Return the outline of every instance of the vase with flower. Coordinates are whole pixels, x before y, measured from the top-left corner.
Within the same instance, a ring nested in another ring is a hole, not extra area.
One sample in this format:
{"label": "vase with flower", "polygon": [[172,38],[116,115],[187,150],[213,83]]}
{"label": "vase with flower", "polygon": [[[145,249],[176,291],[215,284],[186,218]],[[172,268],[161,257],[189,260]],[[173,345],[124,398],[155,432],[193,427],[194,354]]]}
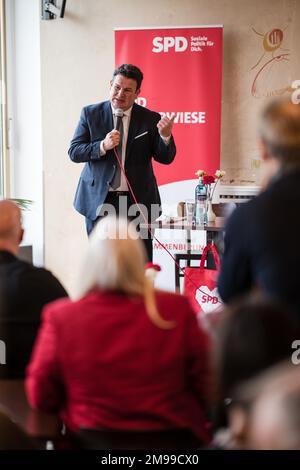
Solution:
{"label": "vase with flower", "polygon": [[201,180],[201,184],[205,187],[206,201],[206,218],[207,222],[214,222],[216,218],[214,211],[213,213],[212,202],[213,198],[216,187],[220,179],[222,179],[226,172],[222,170],[217,170],[214,175],[207,174],[202,170],[197,170],[196,174]]}

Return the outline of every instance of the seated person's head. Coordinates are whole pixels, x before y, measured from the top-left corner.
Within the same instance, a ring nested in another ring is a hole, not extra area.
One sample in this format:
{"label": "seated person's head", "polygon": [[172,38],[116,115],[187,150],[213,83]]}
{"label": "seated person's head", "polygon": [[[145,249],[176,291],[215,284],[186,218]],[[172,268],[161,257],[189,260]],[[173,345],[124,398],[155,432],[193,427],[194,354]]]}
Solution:
{"label": "seated person's head", "polygon": [[288,170],[295,168],[300,168],[300,106],[292,103],[290,97],[289,99],[277,100],[270,103],[264,110],[261,115],[259,126],[260,145],[262,158],[265,163],[265,177],[266,183],[276,172]]}
{"label": "seated person's head", "polygon": [[229,427],[232,437],[232,443],[235,448],[246,449],[271,450],[300,450],[300,369],[289,361],[276,366],[266,371],[254,379],[244,383],[237,388],[228,407]]}
{"label": "seated person's head", "polygon": [[0,200],[0,249],[9,251],[16,255],[19,245],[22,240],[23,236],[23,231],[21,221],[21,212],[18,206],[14,202],[7,200]]}
{"label": "seated person's head", "polygon": [[140,296],[144,298],[148,314],[157,325],[162,328],[170,328],[174,326],[172,322],[166,321],[161,318],[156,308],[153,288],[150,282],[145,275],[146,252],[143,244],[139,237],[134,220],[130,223],[126,218],[111,216],[107,216],[99,221],[95,227],[89,239],[89,245],[79,277],[77,293],[76,297],[79,298],[94,290],[107,291],[111,291],[128,296]]}
{"label": "seated person's head", "polygon": [[146,260],[146,256],[143,244],[140,239],[136,229],[133,223],[128,223],[126,218],[117,218],[113,216],[107,216],[98,222],[93,231],[89,239],[89,244],[86,256],[85,265],[83,266],[84,276],[80,283],[82,294],[96,288],[118,291],[127,294],[143,294],[145,281],[144,270],[144,265]]}
{"label": "seated person's head", "polygon": [[287,308],[261,296],[254,295],[239,301],[225,308],[216,332],[214,354],[217,385],[217,393],[220,399],[230,397],[232,392],[239,383],[252,377],[268,367],[281,361],[290,355],[292,342],[296,339],[299,331],[298,325]]}

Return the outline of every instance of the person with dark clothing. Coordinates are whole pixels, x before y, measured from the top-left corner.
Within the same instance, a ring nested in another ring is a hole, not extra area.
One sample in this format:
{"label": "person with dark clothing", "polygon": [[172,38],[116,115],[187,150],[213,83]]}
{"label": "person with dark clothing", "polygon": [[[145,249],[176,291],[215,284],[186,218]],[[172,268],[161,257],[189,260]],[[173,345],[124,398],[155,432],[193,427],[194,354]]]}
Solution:
{"label": "person with dark clothing", "polygon": [[40,322],[40,314],[43,307],[50,302],[62,297],[66,297],[67,293],[59,281],[47,269],[39,268],[17,258],[19,244],[22,239],[23,233],[20,210],[13,201],[3,200],[0,204],[0,338],[1,342],[0,379],[14,379],[23,378],[25,374],[25,369],[29,361],[32,348]]}
{"label": "person with dark clothing", "polygon": [[270,103],[262,115],[260,125],[260,146],[264,167],[267,172],[263,191],[251,201],[242,205],[233,212],[225,228],[224,254],[221,263],[221,270],[218,282],[218,290],[224,302],[228,303],[236,297],[254,290],[259,290],[288,305],[300,314],[300,278],[299,273],[300,261],[299,240],[300,220],[297,216],[300,204],[300,106],[294,104],[289,100],[281,100]]}

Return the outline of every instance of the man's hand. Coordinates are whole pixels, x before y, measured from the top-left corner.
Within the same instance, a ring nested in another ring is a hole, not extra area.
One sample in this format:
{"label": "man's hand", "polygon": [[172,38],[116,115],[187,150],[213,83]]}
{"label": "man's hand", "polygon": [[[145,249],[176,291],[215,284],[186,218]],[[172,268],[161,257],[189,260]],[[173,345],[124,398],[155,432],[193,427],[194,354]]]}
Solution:
{"label": "man's hand", "polygon": [[169,138],[171,135],[173,123],[175,116],[175,114],[173,114],[173,116],[169,119],[166,115],[159,121],[157,125],[158,131],[161,137],[165,138]]}
{"label": "man's hand", "polygon": [[112,149],[117,146],[119,145],[120,139],[120,132],[114,129],[106,135],[105,139],[103,141],[103,147],[105,151],[105,152]]}

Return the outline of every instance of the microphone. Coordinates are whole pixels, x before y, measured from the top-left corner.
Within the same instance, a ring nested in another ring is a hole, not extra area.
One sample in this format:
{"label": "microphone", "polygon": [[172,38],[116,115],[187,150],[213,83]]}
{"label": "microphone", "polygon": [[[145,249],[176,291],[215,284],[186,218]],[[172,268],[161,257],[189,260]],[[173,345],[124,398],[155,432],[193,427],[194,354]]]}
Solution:
{"label": "microphone", "polygon": [[121,109],[119,108],[115,110],[115,115],[117,119],[116,120],[115,130],[121,131],[120,130],[121,124],[123,116],[124,116],[124,111]]}

